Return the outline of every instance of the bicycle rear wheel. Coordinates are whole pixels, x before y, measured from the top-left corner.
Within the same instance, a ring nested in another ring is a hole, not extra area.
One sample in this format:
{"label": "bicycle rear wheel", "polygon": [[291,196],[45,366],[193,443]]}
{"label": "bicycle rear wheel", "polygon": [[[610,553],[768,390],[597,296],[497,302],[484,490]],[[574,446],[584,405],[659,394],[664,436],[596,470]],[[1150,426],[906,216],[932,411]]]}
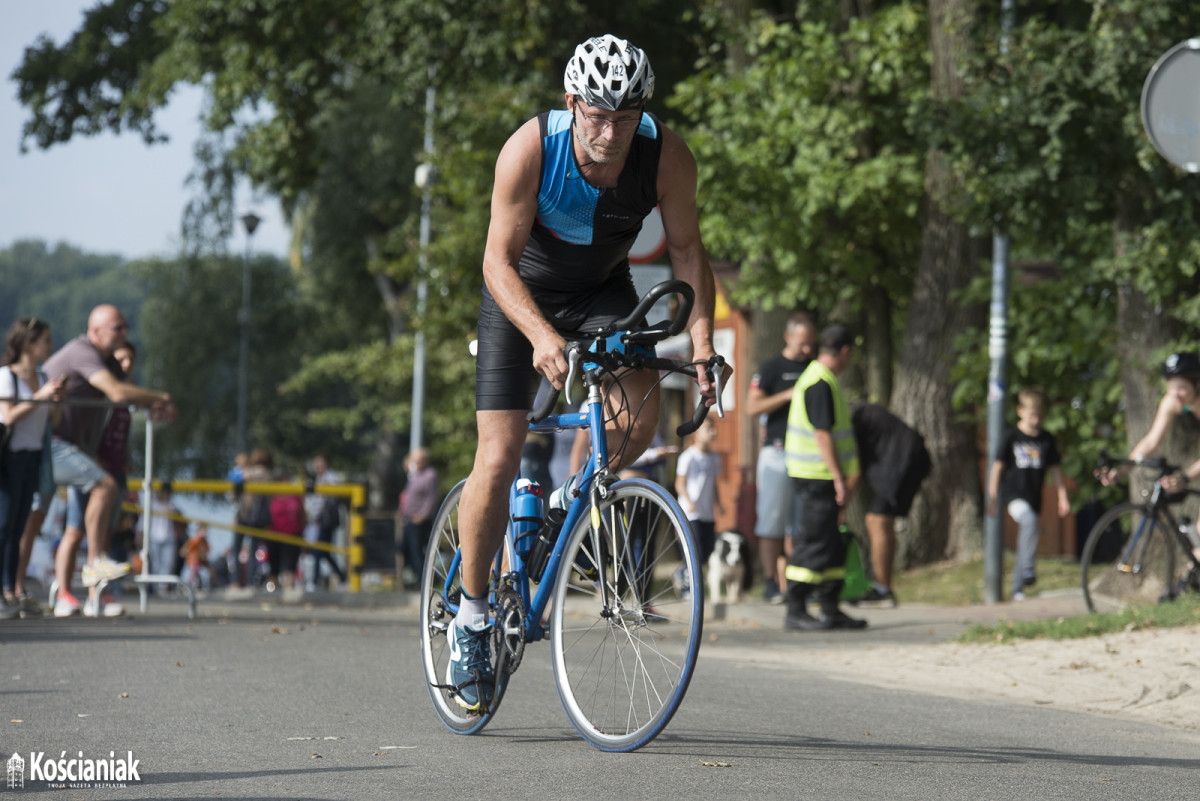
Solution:
{"label": "bicycle rear wheel", "polygon": [[[559,694],[571,724],[590,744],[604,751],[632,751],[646,744],[666,727],[685,694],[697,661],[703,622],[703,594],[697,550],[690,526],[673,497],[656,484],[639,478],[615,483],[598,509],[589,510],[570,532],[554,587],[551,635],[553,668]],[[600,582],[607,588],[608,604],[601,602]],[[593,537],[592,519],[599,523],[599,537]]]}
{"label": "bicycle rear wheel", "polygon": [[1112,508],[1098,520],[1088,535],[1081,557],[1081,575],[1083,594],[1089,610],[1093,612],[1117,611],[1130,604],[1149,603],[1172,597],[1175,585],[1178,544],[1167,520],[1161,516],[1147,517],[1145,505],[1126,503]]}
{"label": "bicycle rear wheel", "polygon": [[[435,518],[426,553],[425,564],[421,579],[420,639],[422,663],[426,683],[436,713],[448,728],[459,734],[475,734],[488,724],[497,710],[508,682],[508,675],[502,675],[489,709],[482,714],[463,709],[445,687],[450,645],[446,635],[447,629],[454,616],[454,611],[447,606],[447,599],[457,603],[461,589],[456,557],[459,545],[459,504],[466,480],[458,483],[448,494]],[[497,654],[493,654],[493,668],[497,659]]]}

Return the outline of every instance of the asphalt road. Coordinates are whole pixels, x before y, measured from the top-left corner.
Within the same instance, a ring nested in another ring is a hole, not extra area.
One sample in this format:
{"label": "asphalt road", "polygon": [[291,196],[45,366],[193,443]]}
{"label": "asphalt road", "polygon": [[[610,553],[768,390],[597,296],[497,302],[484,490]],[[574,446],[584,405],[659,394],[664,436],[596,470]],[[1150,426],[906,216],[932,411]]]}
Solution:
{"label": "asphalt road", "polygon": [[[682,708],[663,735],[636,754],[599,753],[574,734],[556,697],[546,644],[531,645],[495,722],[480,735],[462,738],[445,730],[434,714],[419,672],[415,608],[268,607],[246,603],[201,603],[201,619],[187,621],[183,605],[158,603],[147,614],[116,620],[27,620],[0,623],[0,756],[42,754],[43,769],[49,760],[134,755],[140,781],[59,788],[32,779],[27,763],[23,790],[0,783],[0,797],[204,799],[546,798],[881,799],[1156,799],[1196,797],[1199,737],[1157,726],[1048,708],[952,699],[851,683],[805,667],[804,653],[824,642],[737,620],[709,623],[698,669]],[[795,655],[781,667],[754,661],[760,651]]]}

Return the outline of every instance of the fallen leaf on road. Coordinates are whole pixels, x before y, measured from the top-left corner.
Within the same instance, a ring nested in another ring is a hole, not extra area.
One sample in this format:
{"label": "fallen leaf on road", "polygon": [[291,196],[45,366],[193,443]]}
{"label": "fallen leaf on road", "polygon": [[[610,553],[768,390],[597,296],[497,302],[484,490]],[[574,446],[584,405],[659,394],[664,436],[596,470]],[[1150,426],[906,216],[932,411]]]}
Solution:
{"label": "fallen leaf on road", "polygon": [[323,758],[320,754],[314,753],[310,755],[310,759],[318,759]]}
{"label": "fallen leaf on road", "polygon": [[288,629],[284,627],[276,625],[272,625],[269,633],[276,634],[281,634],[285,635],[290,633]]}

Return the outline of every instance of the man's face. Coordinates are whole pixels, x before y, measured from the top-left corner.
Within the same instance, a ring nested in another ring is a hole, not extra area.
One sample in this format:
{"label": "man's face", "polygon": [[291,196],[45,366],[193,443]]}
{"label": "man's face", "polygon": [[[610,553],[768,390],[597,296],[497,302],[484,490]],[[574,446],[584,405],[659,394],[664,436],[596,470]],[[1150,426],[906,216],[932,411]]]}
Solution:
{"label": "man's face", "polygon": [[113,310],[103,314],[97,319],[96,324],[90,333],[93,344],[103,353],[111,355],[125,343],[128,331],[128,325],[119,311]]}
{"label": "man's face", "polygon": [[624,157],[629,150],[642,115],[641,110],[610,111],[588,105],[578,98],[572,97],[568,102],[574,118],[577,140],[591,161],[598,164],[615,163]]}
{"label": "man's face", "polygon": [[817,353],[818,339],[818,332],[811,327],[806,325],[788,326],[783,337],[788,351],[800,354],[796,360],[803,361],[813,359]]}

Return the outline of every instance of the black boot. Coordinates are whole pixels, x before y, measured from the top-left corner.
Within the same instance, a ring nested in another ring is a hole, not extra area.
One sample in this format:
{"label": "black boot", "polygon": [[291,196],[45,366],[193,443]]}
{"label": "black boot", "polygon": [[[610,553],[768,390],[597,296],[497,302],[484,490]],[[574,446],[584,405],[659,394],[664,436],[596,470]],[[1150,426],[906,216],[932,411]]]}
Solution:
{"label": "black boot", "polygon": [[853,630],[867,628],[867,620],[853,618],[839,609],[839,598],[843,585],[843,581],[831,581],[820,584],[814,593],[821,610],[817,618],[829,629],[844,629]]}
{"label": "black boot", "polygon": [[811,586],[806,584],[798,583],[792,583],[789,587],[787,593],[787,609],[784,624],[785,631],[815,631],[828,629],[832,627],[807,612],[806,603]]}

